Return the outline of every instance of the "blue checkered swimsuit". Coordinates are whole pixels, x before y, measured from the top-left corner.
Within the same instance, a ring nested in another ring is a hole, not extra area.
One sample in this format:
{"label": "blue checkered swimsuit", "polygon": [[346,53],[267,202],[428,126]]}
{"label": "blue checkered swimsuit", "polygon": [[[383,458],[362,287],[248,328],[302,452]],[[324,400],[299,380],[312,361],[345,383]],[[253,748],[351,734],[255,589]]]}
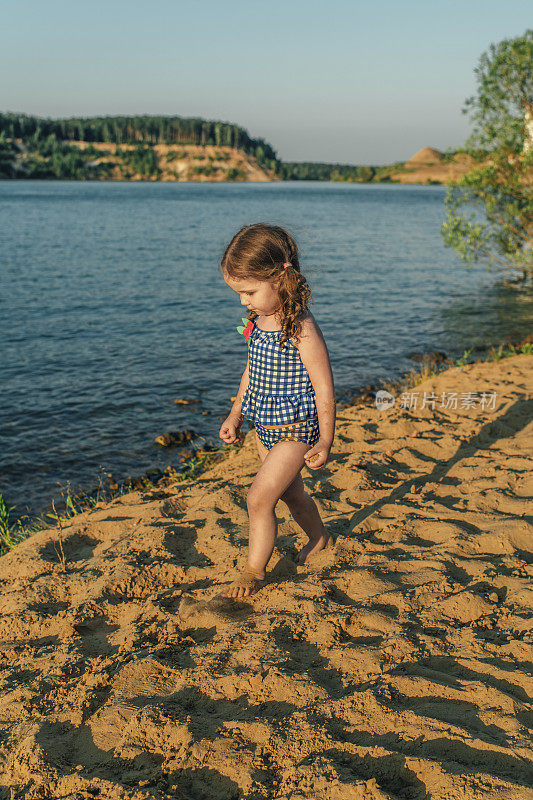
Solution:
{"label": "blue checkered swimsuit", "polygon": [[[253,422],[258,436],[267,449],[271,448],[275,442],[282,440],[302,441],[312,445],[319,440],[319,429],[315,393],[307,371],[302,361],[298,350],[290,340],[285,342],[284,349],[279,348],[282,331],[265,331],[257,327],[254,320],[254,327],[248,340],[249,356],[249,384],[244,395],[241,410],[241,414]],[[263,426],[277,426],[269,428]]]}

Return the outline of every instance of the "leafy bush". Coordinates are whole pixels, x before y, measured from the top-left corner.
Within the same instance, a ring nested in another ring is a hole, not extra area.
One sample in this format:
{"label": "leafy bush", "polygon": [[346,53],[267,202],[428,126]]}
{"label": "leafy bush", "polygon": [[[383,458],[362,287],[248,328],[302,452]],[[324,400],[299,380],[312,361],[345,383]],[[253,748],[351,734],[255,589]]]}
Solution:
{"label": "leafy bush", "polygon": [[147,177],[158,176],[161,174],[156,153],[152,147],[140,144],[132,150],[126,150],[122,152],[122,160],[126,167],[135,174],[139,174],[142,177]]}
{"label": "leafy bush", "polygon": [[202,174],[208,176],[215,174],[217,170],[212,163],[209,163],[205,165],[197,165],[192,168],[192,173],[198,175]]}
{"label": "leafy bush", "polygon": [[229,167],[226,171],[223,178],[227,181],[235,181],[242,180],[246,178],[246,173],[242,169],[235,167]]}

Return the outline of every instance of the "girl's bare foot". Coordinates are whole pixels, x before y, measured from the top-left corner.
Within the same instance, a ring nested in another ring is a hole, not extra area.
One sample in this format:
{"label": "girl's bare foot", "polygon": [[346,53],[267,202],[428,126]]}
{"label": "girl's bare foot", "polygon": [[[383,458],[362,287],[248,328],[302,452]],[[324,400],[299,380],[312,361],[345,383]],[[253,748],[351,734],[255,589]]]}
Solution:
{"label": "girl's bare foot", "polygon": [[238,599],[254,594],[265,585],[266,579],[265,573],[260,573],[253,570],[247,566],[241,575],[233,581],[225,591],[220,594],[223,597]]}
{"label": "girl's bare foot", "polygon": [[324,550],[334,546],[335,542],[333,537],[330,533],[328,537],[322,536],[316,541],[310,541],[300,552],[298,556],[298,564],[302,565],[312,556]]}

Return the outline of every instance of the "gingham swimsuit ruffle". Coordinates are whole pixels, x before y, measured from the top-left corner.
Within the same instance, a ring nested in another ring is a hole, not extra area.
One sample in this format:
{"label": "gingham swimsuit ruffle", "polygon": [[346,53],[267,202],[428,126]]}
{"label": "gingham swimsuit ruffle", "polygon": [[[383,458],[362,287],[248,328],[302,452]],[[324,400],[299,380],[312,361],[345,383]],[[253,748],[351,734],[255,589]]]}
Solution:
{"label": "gingham swimsuit ruffle", "polygon": [[290,340],[286,341],[283,350],[279,344],[283,331],[265,331],[258,328],[254,320],[254,327],[248,340],[249,356],[249,384],[244,394],[241,410],[242,415],[257,424],[270,426],[291,423],[308,419],[317,415],[315,392],[298,350]]}

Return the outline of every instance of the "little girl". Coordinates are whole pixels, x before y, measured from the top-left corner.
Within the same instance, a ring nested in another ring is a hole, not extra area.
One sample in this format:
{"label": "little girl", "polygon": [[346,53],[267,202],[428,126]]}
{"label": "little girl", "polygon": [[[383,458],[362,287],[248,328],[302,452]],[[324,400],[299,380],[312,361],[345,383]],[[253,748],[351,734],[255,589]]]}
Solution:
{"label": "little girl", "polygon": [[246,569],[223,593],[224,597],[240,598],[253,594],[265,584],[265,570],[273,551],[277,533],[276,505],[279,499],[286,503],[294,519],[309,537],[309,542],[300,552],[298,560],[302,565],[307,558],[334,542],[325,529],[314,500],[305,492],[300,472],[304,464],[315,470],[326,463],[333,442],[335,423],[335,393],[329,356],[321,331],[308,308],[310,289],[299,267],[297,244],[282,227],[259,223],[241,228],[225,250],[221,263],[224,280],[237,294],[249,313],[247,327],[238,329],[248,343],[248,359],[231,412],[220,428],[219,436],[227,443],[236,443],[244,416],[253,421],[261,465],[247,495],[249,522],[249,550]]}

